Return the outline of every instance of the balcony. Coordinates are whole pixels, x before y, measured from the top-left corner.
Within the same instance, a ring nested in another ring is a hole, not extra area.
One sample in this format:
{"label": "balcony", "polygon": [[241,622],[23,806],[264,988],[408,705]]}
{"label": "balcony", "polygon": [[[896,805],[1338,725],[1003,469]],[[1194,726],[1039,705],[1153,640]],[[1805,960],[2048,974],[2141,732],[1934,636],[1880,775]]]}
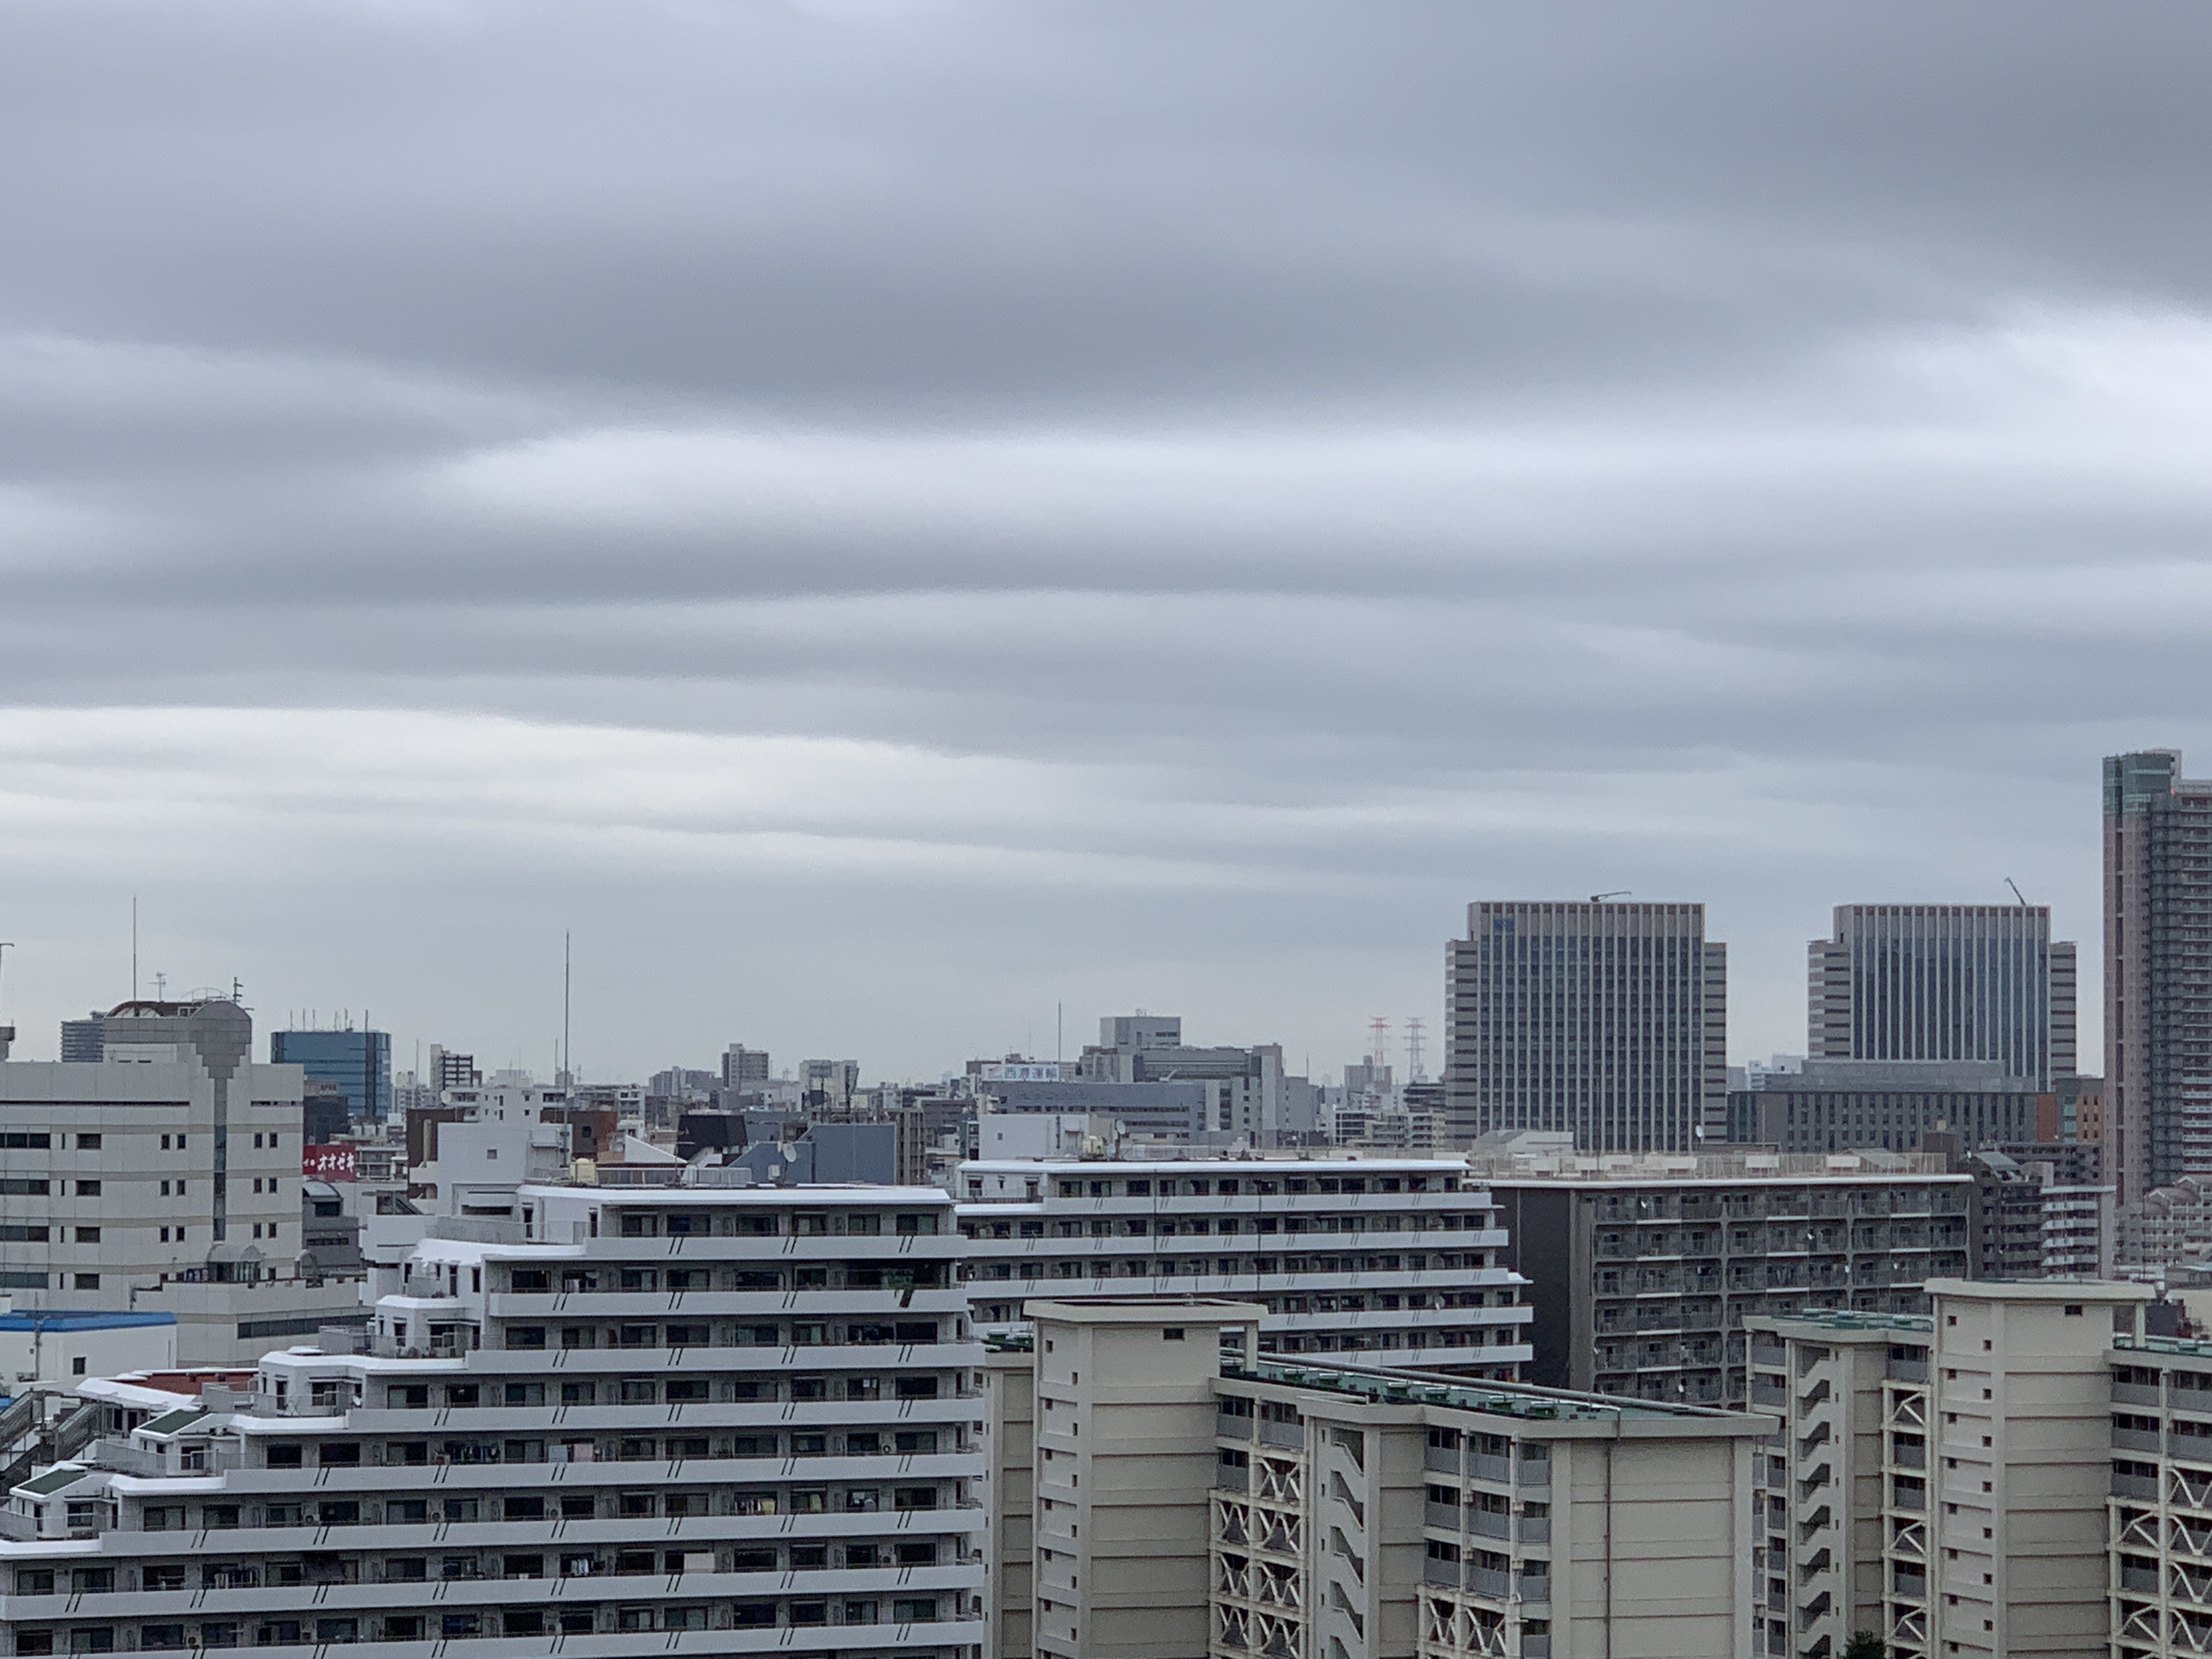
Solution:
{"label": "balcony", "polygon": [[1476,1452],[1470,1455],[1468,1473],[1475,1479],[1504,1484],[1511,1481],[1511,1463],[1509,1456]]}
{"label": "balcony", "polygon": [[1476,1536],[1501,1540],[1510,1537],[1511,1517],[1504,1511],[1472,1508],[1464,1511],[1467,1517],[1468,1529]]}
{"label": "balcony", "polygon": [[2159,1483],[2156,1476],[2116,1473],[2112,1475],[2111,1492],[2112,1496],[2155,1503],[2159,1497]]}
{"label": "balcony", "polygon": [[1510,1599],[1511,1591],[1511,1576],[1508,1570],[1476,1565],[1468,1568],[1467,1587],[1471,1592],[1504,1601]]}
{"label": "balcony", "polygon": [[2131,1405],[2157,1408],[2162,1404],[2162,1392],[2159,1385],[2116,1382],[2110,1384],[2110,1397],[2114,1405]]}
{"label": "balcony", "polygon": [[[2160,1435],[2154,1430],[2115,1428],[2111,1431],[2111,1445],[2112,1449],[2146,1452],[2155,1454],[2162,1449]],[[2191,1455],[2186,1451],[2180,1455]]]}
{"label": "balcony", "polygon": [[1425,1504],[1425,1522],[1427,1526],[1447,1531],[1458,1532],[1462,1527],[1462,1510],[1459,1505],[1430,1501]]}
{"label": "balcony", "polygon": [[1924,1359],[1914,1359],[1893,1358],[1887,1362],[1887,1375],[1889,1380],[1924,1384],[1929,1379],[1929,1363]]}
{"label": "balcony", "polygon": [[1259,1440],[1261,1444],[1279,1449],[1302,1449],[1305,1443],[1303,1424],[1263,1420],[1259,1425]]}
{"label": "balcony", "polygon": [[1459,1563],[1429,1558],[1424,1563],[1424,1582],[1427,1584],[1456,1589],[1462,1587],[1462,1570]]}
{"label": "balcony", "polygon": [[1519,1579],[1519,1600],[1525,1604],[1548,1605],[1551,1599],[1551,1577],[1548,1572],[1538,1574],[1524,1572]]}
{"label": "balcony", "polygon": [[1548,1544],[1551,1538],[1549,1516],[1523,1516],[1518,1518],[1515,1529],[1515,1535],[1517,1541],[1524,1545],[1534,1544]]}
{"label": "balcony", "polygon": [[2160,1574],[2156,1568],[2123,1565],[2119,1570],[2120,1587],[2123,1590],[2153,1595],[2158,1595],[2160,1587]]}
{"label": "balcony", "polygon": [[1549,1487],[1551,1482],[1551,1466],[1549,1458],[1530,1458],[1524,1456],[1518,1463],[1518,1484],[1524,1486]]}

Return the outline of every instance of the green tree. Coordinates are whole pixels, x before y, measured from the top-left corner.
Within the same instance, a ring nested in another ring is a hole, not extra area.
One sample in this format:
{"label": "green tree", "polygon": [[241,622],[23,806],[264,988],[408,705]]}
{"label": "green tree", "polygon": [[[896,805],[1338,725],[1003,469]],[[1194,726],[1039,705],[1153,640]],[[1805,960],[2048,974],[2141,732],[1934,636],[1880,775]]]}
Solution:
{"label": "green tree", "polygon": [[1850,1635],[1844,1652],[1843,1659],[1887,1659],[1887,1648],[1876,1632],[1861,1630]]}

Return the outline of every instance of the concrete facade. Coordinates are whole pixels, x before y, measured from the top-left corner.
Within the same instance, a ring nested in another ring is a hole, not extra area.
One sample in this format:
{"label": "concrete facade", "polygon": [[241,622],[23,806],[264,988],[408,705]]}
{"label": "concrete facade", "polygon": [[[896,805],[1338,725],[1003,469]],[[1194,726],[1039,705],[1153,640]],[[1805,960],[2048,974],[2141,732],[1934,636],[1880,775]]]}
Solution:
{"label": "concrete facade", "polygon": [[961,1166],[959,1224],[969,1252],[962,1269],[979,1330],[1001,1335],[1021,1330],[1026,1301],[1038,1296],[1192,1294],[1249,1300],[1263,1307],[1258,1350],[1267,1354],[1357,1353],[1378,1363],[1457,1370],[1510,1380],[1532,1356],[1526,1281],[1510,1268],[1492,1194],[1468,1178],[1464,1161],[1380,1158],[985,1160]]}
{"label": "concrete facade", "polygon": [[181,1360],[189,1364],[248,1361],[284,1337],[310,1335],[323,1324],[362,1319],[357,1285],[301,1275],[301,1076],[298,1067],[252,1063],[250,1017],[231,1002],[125,1004],[103,1019],[105,1059],[96,1062],[0,1062],[0,1290],[21,1307],[174,1313]]}
{"label": "concrete facade", "polygon": [[1036,1589],[1030,1629],[1000,1609],[997,1659],[1119,1654],[1152,1659],[1368,1659],[1521,1656],[1524,1659],[1644,1659],[1750,1656],[1752,1448],[1774,1422],[1757,1415],[1655,1407],[1392,1370],[1250,1359],[1261,1308],[1195,1297],[1036,1304],[1036,1346],[994,1357],[993,1378],[1033,1370],[1036,1394]]}
{"label": "concrete facade", "polygon": [[1474,1158],[1473,1176],[1496,1196],[1508,1240],[1504,1260],[1529,1281],[1534,1358],[1526,1376],[1546,1385],[1693,1405],[1741,1403],[1747,1396],[1743,1340],[1751,1317],[1826,1306],[1907,1313],[1924,1309],[1923,1280],[1969,1272],[1970,1179],[1941,1172],[1941,1159],[1919,1156],[1805,1158],[1737,1154],[1681,1160]]}
{"label": "concrete facade", "polygon": [[834,1655],[836,1659],[973,1659],[983,1637],[976,1364],[951,1267],[958,1250],[945,1195],[933,1189],[842,1188],[630,1191],[524,1187],[513,1222],[441,1218],[380,1287],[370,1353],[296,1350],[264,1356],[247,1389],[180,1400],[119,1384],[87,1382],[105,1437],[14,1490],[0,1521],[0,1619],[19,1654],[245,1646],[295,1659],[358,1642],[379,1659],[642,1653]]}
{"label": "concrete facade", "polygon": [[[2132,1336],[2147,1288],[2109,1282],[2011,1284],[1934,1280],[1925,1321],[1810,1317],[1765,1323],[1754,1380],[1762,1397],[1789,1413],[1785,1435],[1770,1458],[1762,1565],[1771,1599],[1766,1615],[1792,1652],[1804,1653],[1822,1620],[1840,1632],[1847,1595],[1850,1623],[1881,1635],[1893,1659],[2106,1653],[2110,1636],[2106,1476],[2112,1432],[2112,1355],[2116,1333]],[[1881,1541],[1879,1622],[1865,1595],[1869,1522]],[[1866,1374],[1876,1344],[1884,1355],[1878,1402]],[[1879,1481],[1869,1481],[1867,1437],[1880,1434]],[[1840,1387],[1839,1352],[1849,1347],[1850,1388]]]}

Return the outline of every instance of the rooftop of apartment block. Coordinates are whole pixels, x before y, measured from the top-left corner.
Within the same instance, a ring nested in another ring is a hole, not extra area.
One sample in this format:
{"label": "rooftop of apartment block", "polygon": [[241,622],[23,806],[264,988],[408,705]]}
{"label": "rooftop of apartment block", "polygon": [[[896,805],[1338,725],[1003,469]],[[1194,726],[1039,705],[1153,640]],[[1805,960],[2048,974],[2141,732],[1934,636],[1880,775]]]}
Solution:
{"label": "rooftop of apartment block", "polygon": [[1956,1182],[1968,1178],[1948,1172],[1943,1155],[1932,1152],[1893,1152],[1874,1149],[1838,1153],[1787,1152],[1751,1146],[1694,1154],[1646,1153],[1582,1153],[1555,1148],[1492,1152],[1477,1146],[1466,1160],[1471,1176],[1488,1185],[1646,1186],[1668,1184],[1894,1181]]}

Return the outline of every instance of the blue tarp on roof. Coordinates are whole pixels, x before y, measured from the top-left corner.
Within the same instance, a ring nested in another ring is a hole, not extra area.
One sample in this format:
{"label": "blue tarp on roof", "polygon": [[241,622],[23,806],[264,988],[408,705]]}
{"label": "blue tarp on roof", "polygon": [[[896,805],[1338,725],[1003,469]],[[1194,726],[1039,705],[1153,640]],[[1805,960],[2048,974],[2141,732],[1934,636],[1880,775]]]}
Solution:
{"label": "blue tarp on roof", "polygon": [[176,1322],[173,1313],[55,1310],[42,1310],[0,1313],[0,1331],[23,1332],[65,1332],[173,1325]]}

